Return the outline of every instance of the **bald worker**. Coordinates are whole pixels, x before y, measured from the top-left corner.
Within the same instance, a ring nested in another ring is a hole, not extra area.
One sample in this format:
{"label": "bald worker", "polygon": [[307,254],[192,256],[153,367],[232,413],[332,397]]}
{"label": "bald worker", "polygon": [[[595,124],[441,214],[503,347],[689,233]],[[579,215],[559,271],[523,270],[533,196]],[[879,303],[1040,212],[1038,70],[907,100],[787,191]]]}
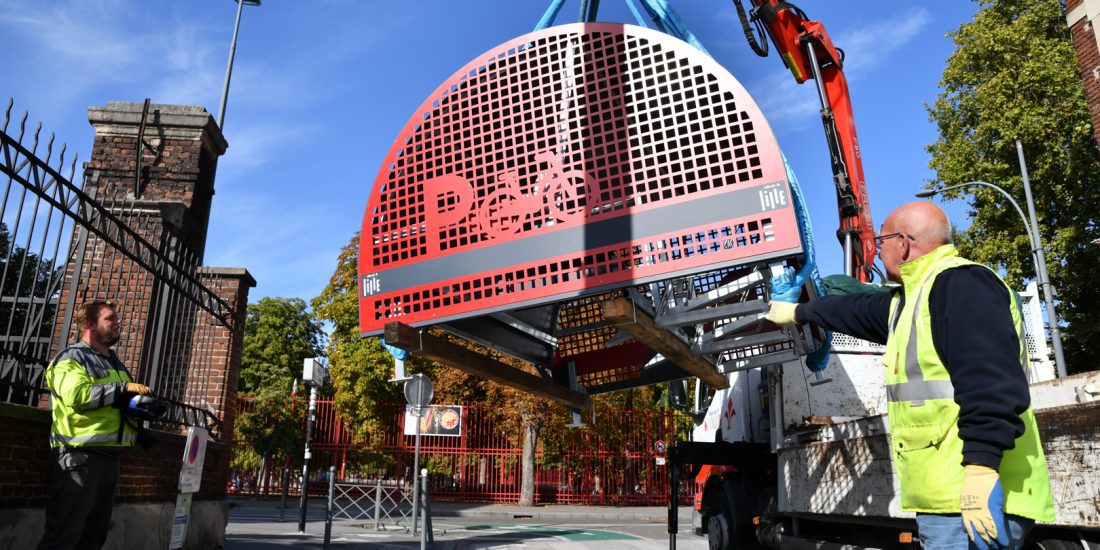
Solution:
{"label": "bald worker", "polygon": [[773,279],[773,297],[767,318],[780,325],[811,322],[826,328],[885,345],[884,363],[893,458],[901,489],[901,510],[916,512],[919,534],[925,549],[1020,548],[1035,520],[1054,521],[1047,466],[1032,410],[1025,369],[1029,368],[1021,316],[1016,297],[993,270],[960,257],[950,238],[951,226],[944,211],[930,202],[910,202],[888,215],[875,241],[889,280],[902,285],[891,292],[827,296],[806,304],[784,303],[802,283],[789,273]]}

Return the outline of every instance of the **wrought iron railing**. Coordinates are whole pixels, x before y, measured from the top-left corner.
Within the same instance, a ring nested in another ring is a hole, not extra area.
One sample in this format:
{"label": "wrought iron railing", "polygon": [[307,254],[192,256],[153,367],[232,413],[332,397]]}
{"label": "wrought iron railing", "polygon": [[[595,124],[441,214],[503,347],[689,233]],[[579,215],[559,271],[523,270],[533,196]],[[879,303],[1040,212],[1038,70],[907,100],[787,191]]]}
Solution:
{"label": "wrought iron railing", "polygon": [[43,373],[55,353],[76,341],[72,323],[75,310],[83,300],[108,299],[118,302],[123,328],[117,352],[138,380],[150,386],[170,404],[166,423],[196,425],[216,430],[221,422],[206,399],[213,379],[210,373],[219,328],[235,331],[233,308],[213,290],[219,283],[216,276],[202,269],[200,256],[190,250],[176,225],[180,207],[168,202],[142,200],[131,186],[105,181],[97,171],[82,171],[80,185],[72,183],[77,171],[77,155],[68,158],[64,144],[55,154],[54,135],[42,140],[40,122],[32,133],[27,131],[27,112],[16,122],[11,117],[13,102],[9,100],[0,129],[0,177],[6,180],[0,207],[0,401],[33,406],[43,405],[47,391]]}

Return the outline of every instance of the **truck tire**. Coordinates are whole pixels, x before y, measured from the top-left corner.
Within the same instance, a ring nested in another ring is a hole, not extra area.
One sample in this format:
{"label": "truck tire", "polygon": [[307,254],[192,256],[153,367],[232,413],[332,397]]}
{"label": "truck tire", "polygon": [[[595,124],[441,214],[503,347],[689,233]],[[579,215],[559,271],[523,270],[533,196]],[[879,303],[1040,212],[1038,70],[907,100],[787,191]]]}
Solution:
{"label": "truck tire", "polygon": [[752,539],[751,518],[746,517],[747,511],[741,477],[737,475],[727,477],[718,489],[708,494],[706,524],[709,550],[731,550],[748,547]]}

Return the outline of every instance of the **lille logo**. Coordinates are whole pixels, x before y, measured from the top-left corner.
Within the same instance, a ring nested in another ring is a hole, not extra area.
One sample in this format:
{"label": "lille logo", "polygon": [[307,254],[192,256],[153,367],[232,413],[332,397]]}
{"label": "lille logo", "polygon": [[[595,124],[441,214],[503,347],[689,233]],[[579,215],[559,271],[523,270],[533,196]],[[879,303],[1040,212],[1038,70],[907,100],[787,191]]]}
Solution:
{"label": "lille logo", "polygon": [[367,274],[362,277],[361,291],[364,298],[371,296],[381,291],[381,282],[377,274]]}

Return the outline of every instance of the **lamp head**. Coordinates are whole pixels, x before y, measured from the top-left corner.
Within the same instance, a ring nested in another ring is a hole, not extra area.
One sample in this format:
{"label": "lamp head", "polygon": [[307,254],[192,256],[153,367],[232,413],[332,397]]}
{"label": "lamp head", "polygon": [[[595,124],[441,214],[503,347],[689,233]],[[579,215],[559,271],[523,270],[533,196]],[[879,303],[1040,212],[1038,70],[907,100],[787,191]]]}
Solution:
{"label": "lamp head", "polygon": [[915,197],[920,198],[929,198],[938,194],[939,190],[922,190],[922,191],[915,193]]}

